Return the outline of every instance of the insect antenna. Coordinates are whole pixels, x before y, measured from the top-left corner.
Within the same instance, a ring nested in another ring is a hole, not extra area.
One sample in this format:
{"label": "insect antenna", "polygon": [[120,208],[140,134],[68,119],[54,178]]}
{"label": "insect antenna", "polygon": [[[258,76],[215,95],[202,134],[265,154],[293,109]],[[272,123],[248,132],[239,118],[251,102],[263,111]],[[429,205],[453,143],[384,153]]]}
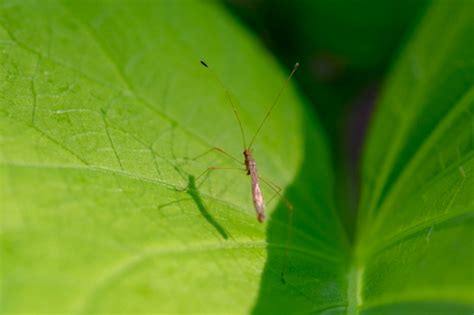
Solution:
{"label": "insect antenna", "polygon": [[294,65],[293,69],[287,79],[283,84],[278,93],[273,103],[263,119],[253,137],[250,142],[248,149],[250,149],[253,143],[260,131],[266,121],[270,115],[272,111],[276,105],[279,99],[283,92],[286,88],[287,87],[290,80],[296,71],[299,67],[299,63],[298,62]]}
{"label": "insect antenna", "polygon": [[243,126],[239,115],[237,109],[232,100],[231,94],[220,79],[218,75],[202,60],[201,59],[200,63],[211,72],[216,79],[224,90],[229,101],[235,116],[239,124],[240,129],[242,137],[243,144],[244,150],[246,147],[247,149],[245,136]]}

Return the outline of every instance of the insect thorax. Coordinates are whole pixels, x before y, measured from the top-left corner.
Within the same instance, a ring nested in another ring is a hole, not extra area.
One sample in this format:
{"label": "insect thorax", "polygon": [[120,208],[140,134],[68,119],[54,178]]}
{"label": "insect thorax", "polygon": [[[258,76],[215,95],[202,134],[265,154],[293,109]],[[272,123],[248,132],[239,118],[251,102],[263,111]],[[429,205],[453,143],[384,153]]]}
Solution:
{"label": "insect thorax", "polygon": [[243,153],[245,160],[245,164],[247,172],[247,175],[250,175],[252,171],[255,172],[256,172],[256,163],[252,156],[252,153],[250,149],[245,149]]}

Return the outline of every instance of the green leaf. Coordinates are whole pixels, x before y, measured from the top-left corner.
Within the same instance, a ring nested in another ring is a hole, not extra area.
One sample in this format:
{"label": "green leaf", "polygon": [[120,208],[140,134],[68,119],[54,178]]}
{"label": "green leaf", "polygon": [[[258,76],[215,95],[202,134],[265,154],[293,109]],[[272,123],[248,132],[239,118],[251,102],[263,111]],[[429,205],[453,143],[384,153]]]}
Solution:
{"label": "green leaf", "polygon": [[472,235],[474,202],[473,198],[474,144],[473,120],[474,108],[474,48],[471,37],[474,31],[473,1],[439,1],[433,5],[397,64],[387,84],[367,142],[362,169],[362,199],[359,210],[358,241],[353,269],[352,309],[359,308],[371,314],[398,314],[402,313],[421,314],[445,311],[450,314],[471,314],[474,300],[474,252]]}
{"label": "green leaf", "polygon": [[[291,226],[284,202],[270,202],[267,210],[271,217],[264,225],[257,223],[252,205],[249,179],[239,170],[218,170],[199,177],[209,167],[237,167],[238,163],[215,151],[193,160],[216,145],[241,161],[243,148],[240,130],[225,91],[213,74],[198,63],[203,57],[232,95],[231,100],[237,105],[247,142],[253,135],[287,75],[253,37],[243,29],[217,4],[210,1],[22,1],[0,0],[0,185],[0,313],[162,313],[166,312],[372,314],[472,313],[474,290],[472,229],[474,184],[473,180],[474,48],[469,38],[474,32],[471,2],[436,2],[400,58],[389,78],[367,141],[362,169],[362,195],[356,244],[349,245],[335,208],[334,179],[326,136],[305,103],[292,86],[283,95],[252,148],[261,175],[282,187],[295,209]],[[274,191],[264,186],[264,195],[269,201]]]}
{"label": "green leaf", "polygon": [[[5,313],[38,312],[92,313],[97,312],[249,312],[255,303],[269,247],[281,257],[272,266],[275,290],[287,290],[281,279],[286,242],[287,215],[275,215],[270,221],[281,232],[279,238],[266,239],[264,225],[257,223],[252,205],[249,179],[240,171],[216,171],[204,182],[195,179],[209,166],[242,167],[216,152],[195,161],[189,159],[217,145],[243,161],[240,130],[224,91],[210,72],[200,65],[199,58],[204,58],[240,102],[239,110],[248,139],[254,133],[285,77],[267,52],[213,2],[154,1],[149,3],[96,1],[1,1],[0,8],[1,79],[0,83],[1,175],[1,281],[0,310]],[[284,188],[291,183],[299,190],[287,196],[295,206],[296,218],[306,217],[305,225],[293,227],[291,248],[299,253],[303,269],[315,257],[327,257],[342,263],[328,268],[327,282],[335,282],[329,275],[339,273],[343,268],[342,232],[331,205],[331,175],[326,145],[317,122],[305,117],[303,104],[291,87],[285,93],[253,146],[260,174]],[[302,284],[305,290],[314,290],[312,283],[290,277],[286,280]],[[263,187],[268,201],[273,192]],[[268,208],[269,213],[277,205],[273,202]],[[345,290],[335,287],[341,297]],[[309,220],[315,212],[319,220]]]}

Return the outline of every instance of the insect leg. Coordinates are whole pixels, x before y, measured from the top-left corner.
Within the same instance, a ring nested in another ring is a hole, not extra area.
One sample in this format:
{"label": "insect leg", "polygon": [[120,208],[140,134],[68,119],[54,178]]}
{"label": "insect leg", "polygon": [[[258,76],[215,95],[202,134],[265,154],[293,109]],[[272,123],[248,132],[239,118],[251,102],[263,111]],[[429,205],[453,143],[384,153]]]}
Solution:
{"label": "insect leg", "polygon": [[[200,175],[195,178],[195,180],[197,183],[199,179],[210,172],[216,170],[235,170],[246,171],[246,170],[242,168],[230,167],[208,167],[207,169],[203,171]],[[197,185],[198,189],[204,182],[204,180],[202,180],[200,184]]]}
{"label": "insect leg", "polygon": [[167,207],[172,205],[178,203],[185,201],[191,200],[191,198],[181,198],[183,199],[179,199],[174,201],[159,205],[158,208],[160,210]]}
{"label": "insect leg", "polygon": [[242,164],[241,160],[240,160],[228,153],[222,149],[218,147],[214,147],[197,156],[193,158],[192,159],[192,160],[196,160],[206,155],[211,152],[216,151],[233,160],[240,164]]}
{"label": "insect leg", "polygon": [[278,195],[285,203],[286,207],[291,211],[293,210],[293,206],[289,200],[282,194],[281,195],[282,188],[277,185],[269,180],[267,179],[265,179],[259,176],[258,178],[264,183],[271,189],[276,193],[269,199],[268,204],[272,200]]}
{"label": "insect leg", "polygon": [[286,244],[285,248],[283,266],[281,274],[281,280],[284,285],[286,283],[285,276],[288,266],[288,250],[292,234],[293,214],[293,206],[286,197],[284,197],[281,193],[282,188],[275,184],[270,181],[260,177],[258,178],[276,193],[270,198],[268,202],[275,198],[277,195],[284,200],[286,206],[288,210],[288,226]]}

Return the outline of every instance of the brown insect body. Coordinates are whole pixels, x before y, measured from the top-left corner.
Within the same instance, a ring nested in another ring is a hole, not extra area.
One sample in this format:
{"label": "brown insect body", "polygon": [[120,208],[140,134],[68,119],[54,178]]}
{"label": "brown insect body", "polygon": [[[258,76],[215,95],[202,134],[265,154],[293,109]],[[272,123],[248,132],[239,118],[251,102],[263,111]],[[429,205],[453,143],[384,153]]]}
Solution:
{"label": "brown insect body", "polygon": [[264,222],[265,218],[265,205],[262,192],[259,185],[256,165],[256,161],[253,159],[252,154],[250,149],[245,149],[243,153],[244,155],[247,174],[251,176],[251,187],[252,197],[255,209],[257,214],[257,218],[260,223]]}
{"label": "brown insect body", "polygon": [[[251,148],[254,141],[274,108],[275,107],[280,96],[285,89],[293,75],[299,66],[299,63],[297,62],[287,79],[279,91],[273,103],[258,127],[248,147],[246,143],[244,131],[238,112],[232,100],[232,98],[229,92],[216,74],[211,71],[224,90],[228,98],[228,99],[239,125],[242,137],[244,150],[243,154],[245,159],[245,164],[247,175],[250,175],[251,179],[251,190],[255,209],[257,214],[257,218],[260,223],[264,222],[265,218],[265,205],[262,192],[261,191],[259,183],[259,178],[257,173],[256,162],[252,156]],[[209,68],[209,67],[202,59],[200,62],[204,67]],[[219,151],[229,156],[228,154],[221,150]]]}

